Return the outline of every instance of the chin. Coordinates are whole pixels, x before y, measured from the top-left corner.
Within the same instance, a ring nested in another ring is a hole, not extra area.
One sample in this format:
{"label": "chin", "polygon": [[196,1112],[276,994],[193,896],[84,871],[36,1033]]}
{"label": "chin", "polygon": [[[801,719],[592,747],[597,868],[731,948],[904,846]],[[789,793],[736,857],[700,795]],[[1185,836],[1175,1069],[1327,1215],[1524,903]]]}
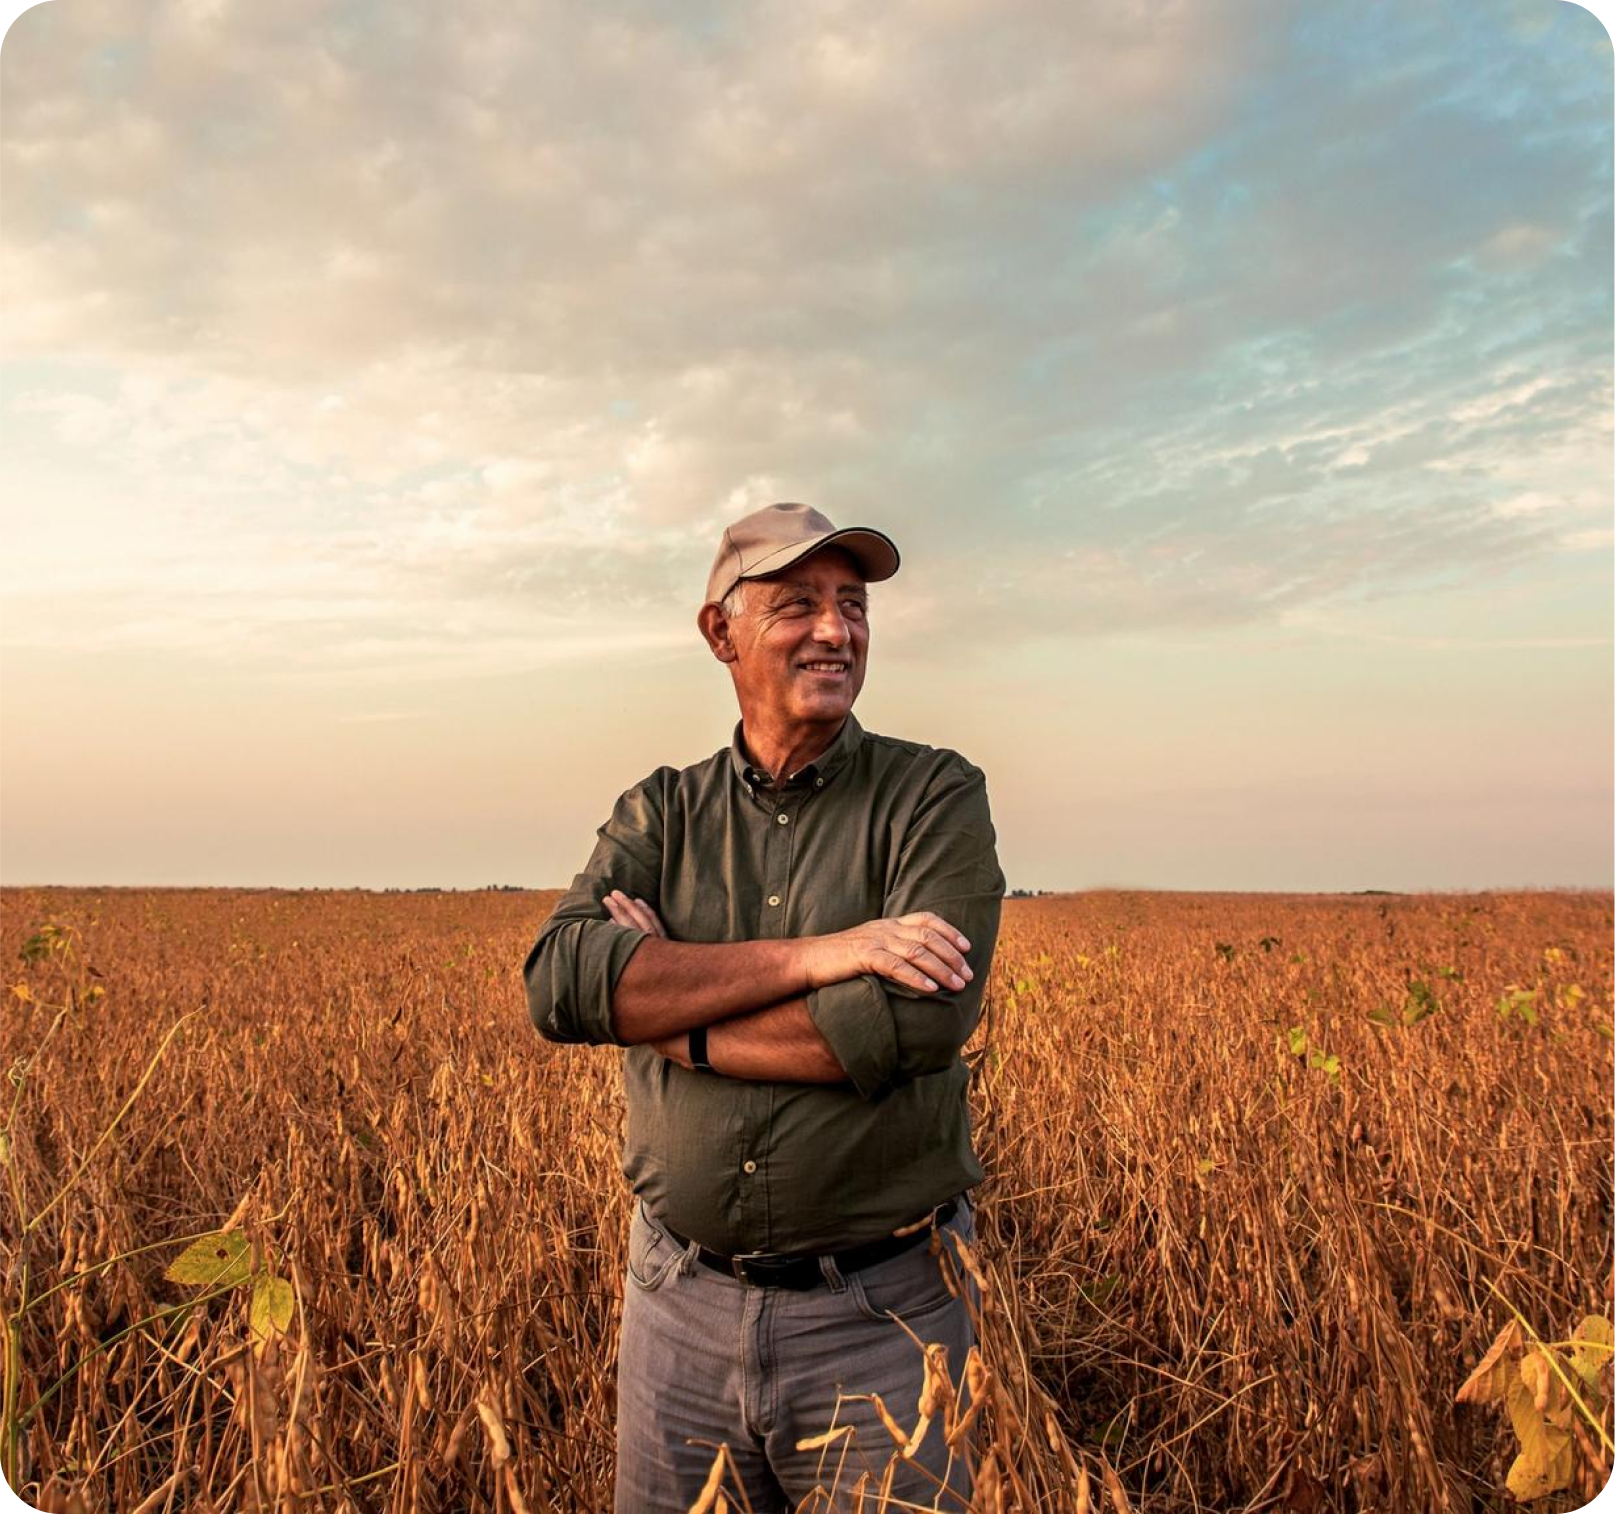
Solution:
{"label": "chin", "polygon": [[843,719],[850,711],[856,698],[856,692],[846,694],[838,694],[832,697],[827,695],[808,702],[807,707],[803,710],[804,718],[823,721]]}

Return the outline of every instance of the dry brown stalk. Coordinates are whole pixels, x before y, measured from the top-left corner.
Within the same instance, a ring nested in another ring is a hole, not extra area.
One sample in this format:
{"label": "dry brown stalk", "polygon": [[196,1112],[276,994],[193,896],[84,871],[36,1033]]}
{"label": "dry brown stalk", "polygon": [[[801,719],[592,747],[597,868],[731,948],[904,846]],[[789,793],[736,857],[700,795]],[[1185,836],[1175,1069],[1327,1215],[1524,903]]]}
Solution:
{"label": "dry brown stalk", "polygon": [[[1611,901],[1607,893],[1295,898],[1097,894],[1009,902],[982,1033],[970,1053],[986,1181],[966,1269],[984,1308],[960,1403],[930,1373],[925,1403],[889,1406],[900,1453],[920,1427],[977,1460],[975,1511],[1053,1509],[1126,1501],[1159,1514],[1327,1499],[1316,1514],[1495,1499],[1511,1454],[1506,1427],[1451,1400],[1513,1310],[1538,1323],[1610,1312]],[[27,1068],[9,1094],[0,1226],[7,1464],[23,1493],[87,1508],[175,1510],[593,1509],[609,1505],[617,1316],[628,1208],[615,1167],[623,1111],[612,1057],[544,1046],[527,1026],[514,970],[553,896],[7,889],[0,938],[14,992],[0,1026],[7,1063]],[[298,1312],[277,1352],[245,1358],[245,1307],[231,1296],[189,1305],[160,1274],[186,1240],[227,1223],[283,1254]],[[1578,1499],[1607,1472],[1606,1426],[1577,1429]],[[23,942],[52,921],[71,947],[24,959]],[[886,1504],[878,1473],[860,1495],[869,1514]]]}

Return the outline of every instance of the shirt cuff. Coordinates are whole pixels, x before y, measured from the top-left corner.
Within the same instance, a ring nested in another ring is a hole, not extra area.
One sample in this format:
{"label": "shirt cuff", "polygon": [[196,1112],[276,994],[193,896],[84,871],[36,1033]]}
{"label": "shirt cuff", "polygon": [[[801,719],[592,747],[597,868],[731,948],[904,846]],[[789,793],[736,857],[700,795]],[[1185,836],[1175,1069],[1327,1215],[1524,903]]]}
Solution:
{"label": "shirt cuff", "polygon": [[540,947],[537,979],[529,979],[529,1000],[535,1025],[550,1039],[565,1042],[605,1045],[623,1045],[614,1030],[611,1009],[616,985],[626,965],[648,933],[601,919],[565,921]]}
{"label": "shirt cuff", "polygon": [[887,1088],[897,1065],[898,1051],[895,1023],[887,997],[875,976],[866,975],[813,990],[806,996],[810,1018],[839,1061],[862,1099],[871,1100]]}

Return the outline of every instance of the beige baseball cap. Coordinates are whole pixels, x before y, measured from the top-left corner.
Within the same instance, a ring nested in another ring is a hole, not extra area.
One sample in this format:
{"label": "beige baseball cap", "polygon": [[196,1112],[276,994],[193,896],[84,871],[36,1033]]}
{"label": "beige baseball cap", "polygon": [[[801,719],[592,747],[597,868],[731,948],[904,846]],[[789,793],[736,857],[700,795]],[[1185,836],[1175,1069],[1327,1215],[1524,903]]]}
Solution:
{"label": "beige baseball cap", "polygon": [[740,580],[771,576],[815,551],[834,544],[854,557],[866,582],[887,580],[897,572],[901,558],[894,543],[880,531],[865,527],[838,528],[818,510],[800,503],[777,503],[743,517],[725,530],[708,580],[705,603],[719,603]]}

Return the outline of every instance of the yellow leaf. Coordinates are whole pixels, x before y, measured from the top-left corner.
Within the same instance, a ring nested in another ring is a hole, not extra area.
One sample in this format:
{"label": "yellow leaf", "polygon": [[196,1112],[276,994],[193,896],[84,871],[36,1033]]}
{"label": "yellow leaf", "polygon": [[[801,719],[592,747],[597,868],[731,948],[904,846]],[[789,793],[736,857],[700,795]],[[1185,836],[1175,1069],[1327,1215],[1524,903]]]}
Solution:
{"label": "yellow leaf", "polygon": [[19,982],[11,986],[11,991],[21,1002],[28,1003],[35,1001],[30,985],[25,982]]}
{"label": "yellow leaf", "polygon": [[1576,1343],[1571,1353],[1571,1365],[1581,1380],[1590,1386],[1596,1385],[1601,1372],[1610,1364],[1615,1343],[1615,1333],[1609,1320],[1599,1316],[1586,1316],[1576,1328],[1573,1338]]}
{"label": "yellow leaf", "polygon": [[1518,1320],[1510,1320],[1495,1339],[1480,1363],[1457,1392],[1456,1402],[1484,1403],[1502,1400],[1513,1375],[1512,1355],[1523,1340]]}
{"label": "yellow leaf", "polygon": [[1569,1395],[1565,1384],[1544,1350],[1536,1350],[1525,1357],[1520,1366],[1521,1379],[1531,1391],[1535,1410],[1553,1421],[1569,1406]]}
{"label": "yellow leaf", "polygon": [[260,1341],[268,1340],[272,1334],[285,1332],[289,1327],[295,1308],[295,1296],[289,1281],[261,1271],[254,1280],[249,1320],[249,1327],[254,1338]]}
{"label": "yellow leaf", "polygon": [[211,1233],[195,1240],[166,1269],[164,1276],[171,1281],[206,1286],[233,1286],[246,1280],[251,1270],[250,1248],[246,1237],[241,1231]]}
{"label": "yellow leaf", "polygon": [[1523,1450],[1511,1466],[1507,1478],[1507,1488],[1514,1497],[1523,1501],[1534,1500],[1568,1487],[1573,1475],[1574,1466],[1573,1443],[1568,1433],[1556,1441],[1556,1449],[1548,1449],[1544,1441],[1542,1449],[1529,1453]]}
{"label": "yellow leaf", "polygon": [[[1538,1406],[1539,1391],[1550,1405],[1553,1397],[1540,1378],[1544,1370],[1553,1378],[1552,1369],[1540,1352],[1533,1352],[1521,1365],[1521,1373],[1508,1388],[1508,1412],[1522,1449],[1510,1469],[1506,1483],[1511,1494],[1522,1500],[1536,1499],[1568,1486],[1573,1472],[1573,1438],[1569,1424],[1553,1423]],[[1563,1394],[1563,1385],[1558,1383],[1559,1393]]]}

